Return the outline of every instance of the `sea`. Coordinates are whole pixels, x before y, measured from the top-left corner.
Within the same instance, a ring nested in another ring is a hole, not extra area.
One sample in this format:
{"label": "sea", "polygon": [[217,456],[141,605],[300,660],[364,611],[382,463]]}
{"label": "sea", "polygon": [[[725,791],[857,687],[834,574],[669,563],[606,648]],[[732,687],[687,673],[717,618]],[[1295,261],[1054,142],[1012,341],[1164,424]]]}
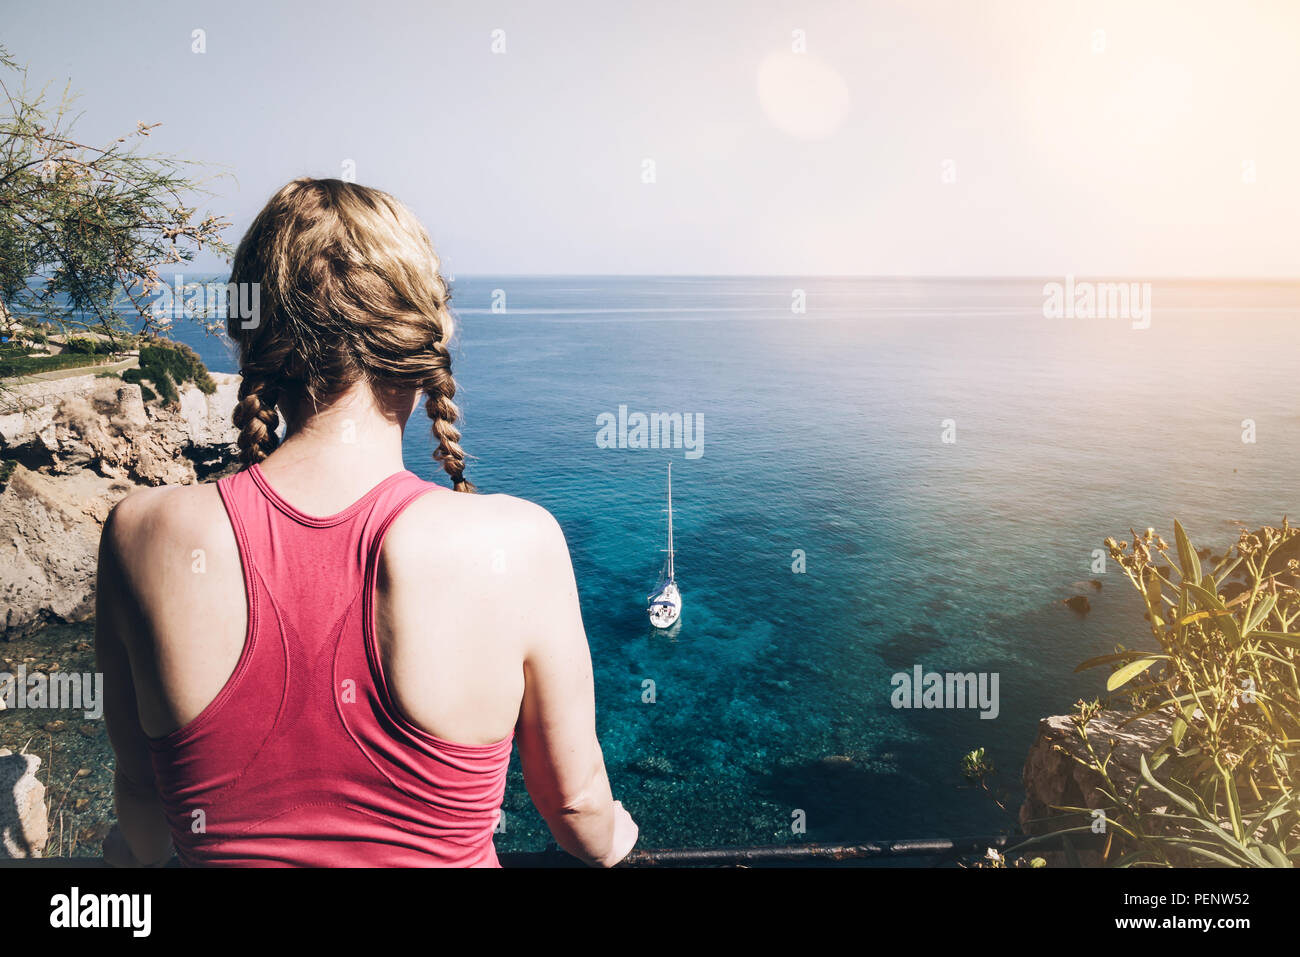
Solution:
{"label": "sea", "polygon": [[[1104,694],[1105,669],[1074,672],[1087,657],[1151,643],[1137,595],[1116,564],[1100,559],[1103,539],[1152,526],[1169,540],[1177,518],[1198,545],[1224,550],[1240,530],[1300,515],[1299,284],[1143,279],[1127,307],[1101,293],[1090,309],[1080,277],[985,280],[805,277],[456,276],[451,283],[458,328],[454,359],[470,478],[484,491],[522,496],[548,508],[565,529],[594,665],[598,732],[615,795],[640,823],[642,847],[857,841],[993,834],[1014,828],[1024,760],[1042,718]],[[665,484],[671,462],[680,622],[668,633],[650,628],[644,608],[666,548]],[[540,850],[550,839],[527,798],[515,756],[497,849]],[[988,699],[929,708],[905,689],[918,671],[977,675]],[[425,478],[445,482],[420,415],[405,435],[406,466]],[[229,344],[182,323],[171,334],[193,345],[213,370],[237,371]],[[636,414],[692,425],[666,442],[640,442]],[[994,770],[980,787],[962,776],[962,757],[980,747]],[[1085,594],[1092,610],[1081,617],[1062,601]]]}

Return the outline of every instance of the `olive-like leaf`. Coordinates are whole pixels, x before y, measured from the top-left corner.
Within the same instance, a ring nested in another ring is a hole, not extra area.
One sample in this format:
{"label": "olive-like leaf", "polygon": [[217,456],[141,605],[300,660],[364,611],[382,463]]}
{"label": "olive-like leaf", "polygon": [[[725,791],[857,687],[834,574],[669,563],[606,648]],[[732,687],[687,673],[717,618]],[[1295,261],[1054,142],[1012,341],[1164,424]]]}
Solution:
{"label": "olive-like leaf", "polygon": [[1112,673],[1107,682],[1107,691],[1113,691],[1122,686],[1155,664],[1158,659],[1153,657],[1146,657],[1130,663]]}
{"label": "olive-like leaf", "polygon": [[1174,527],[1176,540],[1180,561],[1180,569],[1183,579],[1195,584],[1201,581],[1201,563],[1181,523],[1175,520]]}

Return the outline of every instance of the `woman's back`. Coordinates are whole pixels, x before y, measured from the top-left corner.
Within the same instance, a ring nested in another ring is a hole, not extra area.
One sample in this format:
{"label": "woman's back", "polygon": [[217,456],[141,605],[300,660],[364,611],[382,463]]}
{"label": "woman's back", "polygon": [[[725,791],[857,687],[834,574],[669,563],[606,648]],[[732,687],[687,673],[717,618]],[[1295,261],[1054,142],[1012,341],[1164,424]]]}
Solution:
{"label": "woman's back", "polygon": [[[412,724],[393,703],[369,618],[380,551],[389,527],[418,496],[450,494],[403,471],[384,480],[346,509],[327,517],[309,516],[280,497],[256,465],[220,482],[219,489],[235,535],[244,575],[247,636],[224,686],[193,720],[150,742],[156,779],[182,861],[194,864],[258,863],[379,865],[436,863],[474,866],[496,862],[491,840],[503,794],[513,728],[490,745],[448,741]],[[389,646],[420,639],[399,628]],[[481,682],[499,669],[483,661],[476,676]],[[163,642],[185,641],[183,636],[164,635]]]}

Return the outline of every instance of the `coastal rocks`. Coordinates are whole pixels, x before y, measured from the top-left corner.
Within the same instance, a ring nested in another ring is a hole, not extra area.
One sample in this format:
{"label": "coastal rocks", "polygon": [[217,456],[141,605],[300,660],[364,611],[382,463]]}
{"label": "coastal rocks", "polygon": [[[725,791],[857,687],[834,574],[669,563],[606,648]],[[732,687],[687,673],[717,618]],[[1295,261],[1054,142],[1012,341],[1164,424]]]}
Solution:
{"label": "coastal rocks", "polygon": [[212,374],[218,389],[210,396],[191,386],[181,390],[178,408],[143,402],[140,386],[109,377],[86,376],[22,383],[0,397],[0,454],[7,466],[0,476],[0,635],[12,640],[48,622],[80,622],[93,615],[93,592],[101,527],[112,507],[135,487],[195,483],[233,464],[237,434],[230,422],[240,382],[239,376]]}
{"label": "coastal rocks", "polygon": [[[1077,815],[1070,816],[1058,808],[1069,807],[1094,809],[1103,807],[1109,802],[1099,790],[1101,778],[1078,760],[1087,753],[1071,716],[1051,716],[1040,721],[1037,737],[1030,749],[1023,770],[1025,798],[1019,813],[1020,826],[1028,834],[1041,834],[1079,823]],[[1142,717],[1125,724],[1132,715],[1102,710],[1087,725],[1088,739],[1099,756],[1112,755],[1108,769],[1111,779],[1121,789],[1130,792],[1139,777],[1139,760],[1142,755],[1149,754],[1169,736],[1169,719],[1158,715]]]}
{"label": "coastal rocks", "polygon": [[144,404],[139,386],[113,378],[84,377],[18,386],[14,395],[5,397],[5,411],[0,416],[0,455],[55,474],[69,474],[88,468],[103,476],[149,485],[190,483],[231,456],[237,433],[229,421],[237,400],[239,376],[213,374],[218,389],[209,397],[192,385],[180,390],[179,408]]}
{"label": "coastal rocks", "polygon": [[42,761],[34,754],[13,754],[6,750],[0,750],[0,858],[40,858],[48,838],[48,819],[45,804],[45,786],[34,776]]}
{"label": "coastal rocks", "polygon": [[102,477],[88,470],[62,476],[46,475],[17,465],[0,497],[0,608],[4,609],[0,632],[5,638],[17,637],[51,620],[76,621],[90,617],[93,612],[93,596],[98,547],[102,525],[113,505],[135,487],[132,482]]}

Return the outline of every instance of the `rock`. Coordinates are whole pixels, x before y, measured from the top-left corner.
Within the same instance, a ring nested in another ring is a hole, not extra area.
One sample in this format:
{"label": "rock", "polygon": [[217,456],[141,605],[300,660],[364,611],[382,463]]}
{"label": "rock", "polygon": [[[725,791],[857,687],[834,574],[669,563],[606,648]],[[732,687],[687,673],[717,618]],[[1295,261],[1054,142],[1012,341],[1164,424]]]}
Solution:
{"label": "rock", "polygon": [[1228,581],[1223,583],[1219,586],[1218,591],[1225,603],[1231,602],[1238,597],[1249,592],[1250,588],[1242,582]]}
{"label": "rock", "polygon": [[[1101,777],[1075,759],[1085,754],[1076,726],[1070,716],[1054,716],[1041,719],[1037,737],[1030,749],[1023,771],[1025,798],[1019,813],[1021,828],[1028,834],[1041,834],[1078,822],[1077,815],[1070,817],[1055,808],[1066,807],[1100,808],[1108,805],[1108,799],[1098,789]],[[1139,777],[1139,757],[1150,752],[1168,737],[1170,724],[1167,717],[1155,715],[1139,718],[1125,725],[1130,715],[1103,710],[1087,724],[1087,734],[1099,756],[1113,754],[1107,770],[1117,787],[1130,792]],[[1145,792],[1154,805],[1161,793],[1148,788]]]}
{"label": "rock", "polygon": [[668,759],[657,755],[650,755],[632,764],[632,768],[648,776],[655,777],[668,777],[674,775],[674,767]]}
{"label": "rock", "polygon": [[45,803],[45,786],[34,776],[41,763],[40,757],[30,754],[7,754],[0,757],[0,858],[32,858],[41,857],[48,838],[48,821]]}
{"label": "rock", "polygon": [[80,844],[90,846],[98,846],[111,830],[112,824],[105,821],[83,828],[77,835]]}
{"label": "rock", "polygon": [[190,484],[230,466],[235,461],[237,432],[230,422],[241,378],[214,372],[217,391],[209,397],[192,385],[181,390],[179,408],[144,404],[139,385],[91,375],[7,385],[0,397],[0,456],[16,463],[0,495],[0,637],[15,639],[50,621],[80,621],[91,617],[98,546],[102,526],[113,506],[134,488],[145,485]]}
{"label": "rock", "polygon": [[197,480],[194,461],[234,460],[237,432],[231,422],[241,378],[214,372],[217,389],[210,397],[191,385],[180,390],[179,407],[145,406],[139,385],[88,376],[15,385],[0,400],[0,455],[58,474],[70,474],[86,467],[105,477],[127,479],[145,485],[180,484]]}
{"label": "rock", "polygon": [[69,476],[50,476],[18,466],[0,497],[0,608],[4,609],[0,632],[6,639],[20,636],[51,620],[76,621],[87,619],[93,612],[93,594],[100,530],[111,508],[134,487],[129,483],[108,479],[85,470]]}
{"label": "rock", "polygon": [[1073,611],[1082,616],[1086,615],[1091,611],[1090,600],[1085,596],[1077,595],[1065,600],[1063,603]]}

